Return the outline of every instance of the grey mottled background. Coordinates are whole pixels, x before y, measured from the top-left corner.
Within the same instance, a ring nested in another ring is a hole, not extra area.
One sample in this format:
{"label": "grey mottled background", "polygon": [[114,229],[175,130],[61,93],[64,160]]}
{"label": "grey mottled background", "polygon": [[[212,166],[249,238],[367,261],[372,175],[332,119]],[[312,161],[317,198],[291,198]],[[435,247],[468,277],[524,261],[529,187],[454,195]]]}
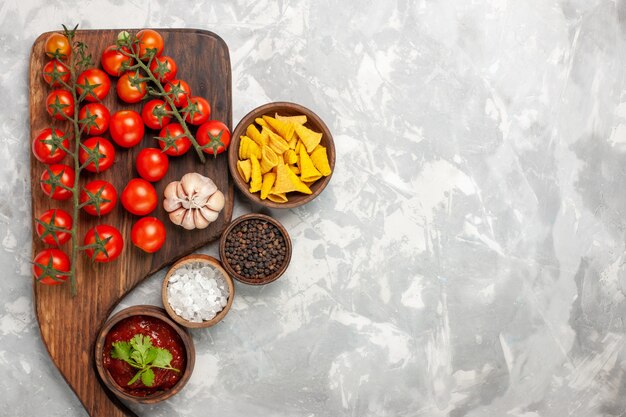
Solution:
{"label": "grey mottled background", "polygon": [[[273,213],[288,227],[294,242],[294,260],[285,278],[263,289],[238,285],[238,295],[227,319],[214,329],[194,332],[198,364],[190,385],[168,403],[139,413],[154,416],[262,416],[593,417],[626,415],[625,335],[626,95],[624,76],[626,5],[623,0],[354,1],[120,1],[3,0],[0,4],[0,142],[0,266],[4,272],[0,288],[0,416],[86,416],[47,357],[39,338],[31,301],[28,159],[27,66],[31,44],[40,32],[56,29],[61,23],[80,22],[83,28],[194,27],[215,31],[229,43],[232,61],[234,121],[256,106],[274,100],[295,100],[317,111],[335,134],[338,164],[331,185],[317,201],[296,210]],[[161,273],[141,285],[124,303],[158,302]],[[240,199],[237,213],[251,209]]]}

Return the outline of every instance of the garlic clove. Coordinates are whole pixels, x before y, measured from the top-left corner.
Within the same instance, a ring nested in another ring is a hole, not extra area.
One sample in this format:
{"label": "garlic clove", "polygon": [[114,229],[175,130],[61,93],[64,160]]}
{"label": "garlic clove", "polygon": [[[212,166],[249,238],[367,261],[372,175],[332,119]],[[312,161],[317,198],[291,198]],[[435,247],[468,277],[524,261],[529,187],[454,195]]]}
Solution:
{"label": "garlic clove", "polygon": [[184,216],[187,211],[183,208],[179,208],[174,211],[170,213],[169,212],[169,217],[172,222],[176,225],[181,225]]}
{"label": "garlic clove", "polygon": [[199,209],[199,210],[204,218],[209,222],[214,222],[217,218],[219,214],[218,212],[212,210],[205,206]]}
{"label": "garlic clove", "polygon": [[181,186],[185,194],[189,196],[192,196],[195,190],[198,180],[197,173],[187,173],[180,179]]}
{"label": "garlic clove", "polygon": [[192,209],[186,209],[182,221],[180,224],[182,227],[188,230],[193,230],[196,226],[194,220],[194,210]]}
{"label": "garlic clove", "polygon": [[218,189],[216,185],[210,178],[206,177],[202,177],[202,179],[199,183],[200,187],[197,190],[198,194],[202,196],[207,196],[207,197],[215,193]]}
{"label": "garlic clove", "polygon": [[182,207],[181,201],[178,199],[165,198],[163,202],[163,206],[165,210],[169,213],[174,211],[181,207]]}
{"label": "garlic clove", "polygon": [[176,193],[178,198],[182,200],[188,199],[188,196],[183,186],[182,182],[178,182],[177,184]]}
{"label": "garlic clove", "polygon": [[189,195],[197,193],[203,195],[210,195],[217,191],[217,187],[213,181],[209,178],[197,173],[188,173],[181,178],[181,182],[183,186]]}
{"label": "garlic clove", "polygon": [[204,229],[209,226],[210,222],[206,219],[205,219],[201,213],[202,209],[195,209],[197,210],[193,210],[194,214],[194,219],[195,227],[199,229]]}
{"label": "garlic clove", "polygon": [[220,191],[219,190],[210,196],[206,203],[206,206],[210,209],[214,211],[218,212],[222,210],[225,204],[225,199],[224,194]]}
{"label": "garlic clove", "polygon": [[217,189],[217,187],[211,179],[203,176],[197,173],[188,173],[183,176],[180,181],[187,195],[191,197],[191,196],[196,194],[209,195],[213,194]]}
{"label": "garlic clove", "polygon": [[178,181],[174,181],[169,183],[166,187],[164,191],[164,197],[167,199],[172,199],[177,197],[176,190],[179,183]]}

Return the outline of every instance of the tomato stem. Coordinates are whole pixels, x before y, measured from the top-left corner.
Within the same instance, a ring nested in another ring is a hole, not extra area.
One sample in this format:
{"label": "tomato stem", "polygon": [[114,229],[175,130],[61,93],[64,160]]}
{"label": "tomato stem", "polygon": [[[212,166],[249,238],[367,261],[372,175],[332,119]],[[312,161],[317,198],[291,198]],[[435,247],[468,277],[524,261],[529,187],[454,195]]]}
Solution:
{"label": "tomato stem", "polygon": [[151,94],[155,96],[163,97],[166,101],[172,110],[172,114],[178,121],[182,127],[186,136],[192,143],[202,163],[206,162],[202,146],[200,145],[192,134],[187,125],[183,116],[181,116],[180,112],[174,104],[174,101],[171,97],[165,90],[158,78],[154,76],[153,72],[149,69],[149,63],[155,58],[154,54],[150,59],[147,66],[143,61],[141,61],[138,54],[133,47],[132,41],[128,40],[130,53],[125,52],[120,47],[119,51],[123,54],[131,57],[135,59],[139,67],[145,71],[148,76],[148,79],[157,87],[159,91],[153,91]]}
{"label": "tomato stem", "polygon": [[74,114],[70,121],[74,131],[74,148],[73,152],[69,152],[73,160],[75,179],[73,187],[71,188],[72,194],[73,213],[72,218],[74,219],[70,233],[71,237],[70,271],[69,274],[72,298],[77,295],[76,265],[78,261],[78,254],[79,250],[78,239],[79,211],[80,207],[79,201],[80,175],[82,168],[79,161],[80,141],[83,130],[79,125],[79,98],[76,93],[77,85],[77,65],[76,58],[82,48],[76,47],[74,43],[75,29],[65,33],[73,50],[70,59],[69,72],[70,70],[70,85],[67,86],[72,95],[74,103]]}

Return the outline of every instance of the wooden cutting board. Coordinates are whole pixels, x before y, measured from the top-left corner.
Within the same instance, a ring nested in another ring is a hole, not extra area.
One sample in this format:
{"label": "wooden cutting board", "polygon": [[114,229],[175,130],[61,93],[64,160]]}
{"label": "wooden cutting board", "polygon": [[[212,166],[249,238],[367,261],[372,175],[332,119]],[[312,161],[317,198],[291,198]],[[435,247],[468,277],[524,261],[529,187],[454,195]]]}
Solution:
{"label": "wooden cutting board", "polygon": [[[81,212],[78,234],[81,241],[88,229],[98,224],[111,224],[118,228],[124,237],[125,245],[122,255],[116,260],[107,264],[92,264],[84,254],[80,254],[77,266],[78,296],[71,298],[69,283],[53,287],[34,283],[34,300],[42,339],[54,363],[91,416],[106,417],[131,416],[135,415],[109,393],[99,381],[93,362],[94,341],[100,328],[116,304],[143,279],[167,265],[218,238],[231,218],[233,206],[233,184],[228,172],[227,155],[223,154],[214,159],[210,156],[203,165],[192,148],[186,155],[177,158],[171,157],[169,170],[165,178],[155,184],[157,192],[162,197],[164,188],[170,181],[179,179],[187,172],[198,172],[213,179],[226,196],[226,206],[217,220],[204,230],[187,231],[171,223],[160,204],[153,214],[165,223],[167,230],[166,244],[155,254],[146,254],[132,245],[130,238],[131,227],[139,217],[129,214],[119,204],[113,212],[99,219]],[[232,131],[231,84],[231,72],[228,48],[223,40],[211,32],[191,29],[159,29],[165,44],[164,55],[171,56],[178,64],[178,78],[187,81],[194,95],[206,98],[212,106],[212,119],[222,120]],[[45,109],[45,99],[50,90],[43,80],[41,73],[47,60],[43,52],[43,45],[49,33],[44,33],[34,42],[30,62],[30,121],[31,137],[40,129],[51,126],[70,132],[69,124],[51,120]],[[116,161],[112,168],[102,174],[82,173],[81,184],[97,178],[112,182],[120,193],[130,178],[138,177],[133,164],[136,156],[143,147],[157,147],[156,132],[146,129],[146,134],[141,144],[129,150],[116,147]],[[31,156],[32,211],[34,217],[51,208],[61,208],[71,213],[71,203],[52,200],[40,190],[39,179],[45,166]],[[114,43],[119,30],[86,30],[77,32],[77,39],[87,44],[98,67],[101,54],[105,47]],[[112,88],[104,103],[112,113],[121,109],[133,109],[140,112],[141,104],[130,105],[120,101],[115,92],[116,79],[112,77]],[[33,255],[46,247],[35,234],[33,219]],[[69,254],[69,243],[61,247]],[[104,137],[111,139],[107,132]]]}

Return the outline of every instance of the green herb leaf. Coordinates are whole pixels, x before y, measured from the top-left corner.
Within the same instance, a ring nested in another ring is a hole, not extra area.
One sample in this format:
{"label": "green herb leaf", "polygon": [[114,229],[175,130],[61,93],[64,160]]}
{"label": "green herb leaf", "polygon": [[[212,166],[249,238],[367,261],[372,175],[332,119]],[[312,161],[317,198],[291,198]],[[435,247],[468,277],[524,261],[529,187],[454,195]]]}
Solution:
{"label": "green herb leaf", "polygon": [[113,348],[111,352],[111,358],[122,360],[128,362],[130,359],[130,355],[131,347],[129,343],[124,341],[121,341],[112,343]]}
{"label": "green herb leaf", "polygon": [[145,356],[145,363],[152,364],[154,365],[154,361],[158,354],[158,352],[159,348],[152,347],[146,351]]}
{"label": "green herb leaf", "polygon": [[144,366],[148,365],[149,363],[147,359],[147,352],[152,346],[152,342],[151,337],[138,334],[133,337],[130,342],[133,347],[139,354],[140,358],[139,363]]}
{"label": "green herb leaf", "polygon": [[155,377],[154,372],[151,368],[158,368],[181,372],[170,365],[173,358],[172,354],[166,349],[159,348],[153,346],[151,337],[137,334],[132,337],[130,341],[122,341],[113,343],[113,348],[111,351],[111,358],[118,359],[126,362],[138,370],[137,372],[126,385],[131,385],[141,379],[142,384],[148,387],[153,386]]}
{"label": "green herb leaf", "polygon": [[130,359],[132,360],[140,366],[142,367],[146,364],[145,363],[140,351],[134,350],[133,350],[131,354]]}
{"label": "green herb leaf", "polygon": [[157,348],[155,349],[156,353],[155,359],[152,362],[154,367],[164,368],[169,367],[172,359],[173,359],[172,355],[168,350],[164,349]]}
{"label": "green herb leaf", "polygon": [[151,368],[147,368],[142,374],[141,376],[141,380],[144,385],[148,387],[152,387],[154,382],[155,375]]}

